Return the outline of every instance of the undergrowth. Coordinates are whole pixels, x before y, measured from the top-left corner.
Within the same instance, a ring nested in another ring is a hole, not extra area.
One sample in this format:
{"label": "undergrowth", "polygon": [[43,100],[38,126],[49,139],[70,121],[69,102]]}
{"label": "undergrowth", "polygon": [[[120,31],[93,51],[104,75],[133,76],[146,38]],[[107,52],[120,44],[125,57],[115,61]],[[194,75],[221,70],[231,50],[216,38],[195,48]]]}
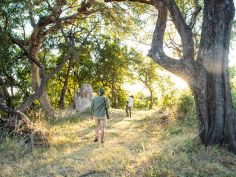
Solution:
{"label": "undergrowth", "polygon": [[[20,138],[7,136],[1,139],[0,152],[0,176],[85,176],[150,176],[236,176],[236,156],[227,151],[217,146],[207,148],[202,145],[198,137],[198,129],[195,114],[191,106],[187,109],[178,106],[171,109],[155,111],[135,111],[132,118],[126,118],[124,110],[111,110],[111,120],[108,121],[108,126],[106,132],[106,139],[104,144],[99,143],[93,143],[94,133],[94,122],[89,117],[89,115],[80,115],[74,114],[67,116],[59,117],[45,121],[41,116],[35,116],[34,122],[43,128],[47,127],[48,131],[49,146],[45,147],[34,147],[26,146]],[[183,105],[189,104],[191,98],[187,98],[182,100]]]}

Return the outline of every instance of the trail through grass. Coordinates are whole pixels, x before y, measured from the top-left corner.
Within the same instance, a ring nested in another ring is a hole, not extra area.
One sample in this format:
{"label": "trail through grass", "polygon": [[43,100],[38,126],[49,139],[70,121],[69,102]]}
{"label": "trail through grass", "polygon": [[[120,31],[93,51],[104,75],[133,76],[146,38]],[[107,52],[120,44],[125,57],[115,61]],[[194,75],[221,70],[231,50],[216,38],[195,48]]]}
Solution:
{"label": "trail through grass", "polygon": [[112,119],[108,121],[108,126],[106,132],[106,139],[104,145],[100,141],[97,143],[93,143],[94,135],[94,122],[85,115],[74,115],[58,119],[53,121],[48,125],[50,128],[50,147],[39,147],[31,149],[20,144],[20,140],[5,139],[0,148],[0,176],[8,176],[79,176],[83,177],[92,176],[188,176],[236,176],[236,157],[228,152],[216,147],[206,149],[198,140],[196,121],[191,120],[173,121],[169,121],[166,115],[157,111],[141,111],[135,112],[132,118],[125,117],[124,110],[112,110]]}

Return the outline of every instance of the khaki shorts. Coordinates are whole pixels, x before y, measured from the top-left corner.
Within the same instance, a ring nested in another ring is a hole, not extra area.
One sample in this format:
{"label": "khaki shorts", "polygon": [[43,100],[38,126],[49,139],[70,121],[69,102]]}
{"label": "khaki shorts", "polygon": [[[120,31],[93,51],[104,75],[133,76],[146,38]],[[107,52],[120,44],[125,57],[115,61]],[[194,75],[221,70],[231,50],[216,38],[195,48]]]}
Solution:
{"label": "khaki shorts", "polygon": [[105,128],[107,125],[107,118],[105,117],[95,117],[94,115],[94,118],[96,125],[102,128]]}

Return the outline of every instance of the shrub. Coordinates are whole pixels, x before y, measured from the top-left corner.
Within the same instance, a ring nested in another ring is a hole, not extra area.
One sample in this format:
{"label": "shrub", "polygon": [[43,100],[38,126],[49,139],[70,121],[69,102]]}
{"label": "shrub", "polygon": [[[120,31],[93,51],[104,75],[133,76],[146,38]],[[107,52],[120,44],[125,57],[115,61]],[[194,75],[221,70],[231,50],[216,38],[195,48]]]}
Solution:
{"label": "shrub", "polygon": [[185,93],[179,98],[178,110],[183,113],[185,114],[189,114],[187,113],[194,111],[195,107],[195,104],[193,96]]}
{"label": "shrub", "polygon": [[233,107],[236,112],[236,92],[234,91],[232,91],[232,97]]}

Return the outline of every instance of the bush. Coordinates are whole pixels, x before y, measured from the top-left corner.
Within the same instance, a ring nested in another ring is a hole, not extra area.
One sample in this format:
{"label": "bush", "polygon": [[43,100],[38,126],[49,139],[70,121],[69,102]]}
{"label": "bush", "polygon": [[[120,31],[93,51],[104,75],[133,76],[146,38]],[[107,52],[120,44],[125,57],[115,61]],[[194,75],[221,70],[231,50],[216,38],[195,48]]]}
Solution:
{"label": "bush", "polygon": [[164,109],[168,107],[172,107],[178,103],[179,93],[177,93],[177,91],[173,89],[174,90],[169,90],[169,92],[165,93],[163,93],[161,98],[158,101],[158,107],[162,108],[161,109],[165,108]]}
{"label": "bush", "polygon": [[184,114],[187,114],[195,110],[195,104],[193,96],[185,93],[179,98],[178,110],[180,110],[178,111]]}
{"label": "bush", "polygon": [[148,104],[147,100],[143,100],[138,98],[138,100],[137,98],[134,102],[135,109],[140,110],[147,110],[148,108]]}
{"label": "bush", "polygon": [[233,91],[232,93],[232,97],[233,107],[236,112],[236,92]]}

